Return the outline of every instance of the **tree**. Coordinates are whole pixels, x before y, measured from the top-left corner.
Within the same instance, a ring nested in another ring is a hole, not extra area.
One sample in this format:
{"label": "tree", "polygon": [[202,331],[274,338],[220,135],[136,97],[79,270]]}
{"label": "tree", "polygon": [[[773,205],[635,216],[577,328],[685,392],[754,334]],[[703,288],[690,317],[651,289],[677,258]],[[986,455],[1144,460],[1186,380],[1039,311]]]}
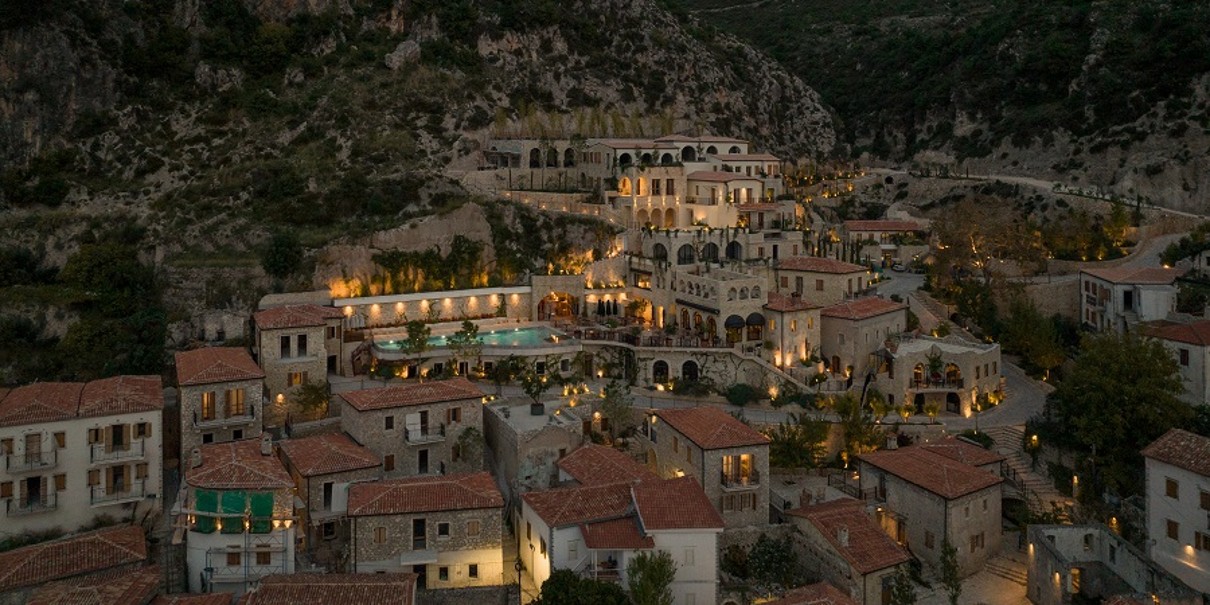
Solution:
{"label": "tree", "polygon": [[509,384],[519,376],[525,364],[520,357],[514,354],[510,354],[507,358],[497,361],[493,369],[491,378],[497,387],[497,395],[502,394],[502,385]]}
{"label": "tree", "polygon": [[909,418],[915,413],[916,409],[914,405],[910,402],[905,402],[900,405],[896,411],[904,423],[908,422]]}
{"label": "tree", "polygon": [[925,413],[929,418],[931,422],[935,422],[937,417],[941,411],[941,405],[938,401],[932,400],[933,401],[928,401],[924,404],[923,409]]}
{"label": "tree", "polygon": [[748,567],[753,578],[759,581],[787,586],[792,586],[796,572],[797,561],[789,535],[778,538],[771,538],[763,533],[750,550],[748,556]]}
{"label": "tree", "polygon": [[905,567],[901,566],[896,572],[891,589],[891,596],[890,601],[891,605],[914,605],[917,601],[917,596],[914,584]]}
{"label": "tree", "polygon": [[[1139,452],[1173,426],[1185,426],[1193,417],[1192,409],[1178,399],[1183,390],[1176,361],[1159,341],[1141,338],[1132,334],[1104,334],[1086,337],[1076,358],[1065,378],[1048,399],[1046,410],[1072,445],[1088,453],[1093,468],[1089,479],[1120,494],[1140,493],[1143,461]],[[1099,498],[1095,483],[1080,491]]]}
{"label": "tree", "polygon": [[539,597],[533,601],[530,605],[630,605],[630,600],[620,586],[613,583],[584,578],[569,569],[559,569],[553,571],[542,585]]}
{"label": "tree", "polygon": [[604,389],[604,397],[600,404],[599,410],[602,415],[609,420],[610,434],[614,437],[623,437],[628,436],[636,430],[638,425],[634,412],[633,400],[628,386],[617,381],[611,380]]}
{"label": "tree", "polygon": [[850,391],[836,397],[832,405],[835,412],[840,418],[840,423],[844,431],[845,441],[845,450],[850,457],[866,452],[872,451],[878,444],[881,436],[874,424],[872,415],[867,413],[856,397]]}
{"label": "tree", "polygon": [[946,539],[943,543],[939,568],[939,581],[951,605],[958,605],[962,588],[958,565],[956,548]]}
{"label": "tree", "polygon": [[290,276],[299,269],[303,256],[303,248],[297,236],[293,232],[281,231],[273,235],[262,253],[261,259],[263,268],[268,275],[281,279]]}
{"label": "tree", "polygon": [[448,339],[448,343],[457,361],[469,361],[474,360],[476,367],[484,345],[478,336],[479,326],[469,320],[464,320],[460,329]]}
{"label": "tree", "polygon": [[431,334],[431,330],[428,325],[418,319],[407,322],[406,327],[407,336],[402,344],[401,351],[410,358],[415,359],[418,364],[423,354],[429,350],[430,346],[428,340]]}
{"label": "tree", "polygon": [[805,414],[801,415],[790,413],[787,420],[769,429],[766,434],[771,440],[769,453],[771,466],[782,468],[814,468],[826,452],[825,444],[830,426],[827,422],[811,418]]}
{"label": "tree", "polygon": [[153,270],[139,261],[137,249],[130,245],[109,242],[82,245],[79,250],[68,259],[59,275],[60,281],[66,286],[74,289],[90,302],[89,306],[100,312],[106,317],[119,318],[125,317],[135,309],[158,305],[158,294]]}
{"label": "tree", "polygon": [[316,380],[303,383],[293,397],[294,401],[303,412],[309,416],[321,417],[327,413],[330,396],[329,387],[324,381]]}
{"label": "tree", "polygon": [[653,553],[641,552],[627,564],[627,580],[630,596],[635,605],[672,605],[673,597],[670,587],[675,578],[676,566],[670,554],[663,550]]}
{"label": "tree", "polygon": [[522,387],[525,393],[532,399],[535,404],[540,404],[542,396],[552,386],[547,376],[538,374],[536,370],[531,367],[524,372],[521,376]]}

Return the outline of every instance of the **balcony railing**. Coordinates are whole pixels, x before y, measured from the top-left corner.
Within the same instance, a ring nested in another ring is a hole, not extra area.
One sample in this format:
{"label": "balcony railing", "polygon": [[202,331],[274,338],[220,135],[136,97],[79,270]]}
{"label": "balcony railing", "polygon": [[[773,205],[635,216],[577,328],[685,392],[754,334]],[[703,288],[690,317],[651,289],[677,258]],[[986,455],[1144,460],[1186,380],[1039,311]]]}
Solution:
{"label": "balcony railing", "polygon": [[760,474],[758,470],[753,469],[745,473],[736,473],[730,474],[723,472],[720,473],[720,483],[724,488],[733,489],[739,489],[758,486],[760,483]]}
{"label": "balcony railing", "polygon": [[423,426],[416,428],[407,428],[405,431],[405,439],[407,443],[415,444],[439,442],[445,439],[445,427],[444,422],[436,425]]}
{"label": "balcony railing", "polygon": [[198,429],[211,428],[217,428],[249,424],[255,421],[255,407],[248,407],[246,414],[230,416],[222,418],[217,418],[208,419],[200,418],[196,410],[193,414],[193,426]]}
{"label": "balcony railing", "polygon": [[47,449],[38,451],[26,452],[19,454],[10,454],[6,456],[6,469],[11,473],[38,471],[49,469],[57,466],[57,449]]}
{"label": "balcony railing", "polygon": [[960,389],[964,387],[964,378],[950,378],[948,379],[933,380],[927,379],[913,379],[911,382],[911,389]]}
{"label": "balcony railing", "polygon": [[48,493],[48,494],[30,498],[13,499],[7,502],[7,509],[6,511],[8,516],[19,516],[42,513],[52,511],[57,508],[56,493]]}
{"label": "balcony railing", "polygon": [[145,481],[140,479],[135,481],[128,485],[98,486],[93,486],[91,492],[91,505],[108,505],[142,499],[145,493]]}
{"label": "balcony railing", "polygon": [[712,206],[720,204],[720,200],[716,198],[708,196],[688,196],[684,199],[687,204],[700,205],[707,205]]}
{"label": "balcony railing", "polygon": [[94,463],[143,458],[145,454],[145,440],[140,438],[134,440],[123,446],[108,446],[103,443],[99,443],[91,445],[91,461]]}

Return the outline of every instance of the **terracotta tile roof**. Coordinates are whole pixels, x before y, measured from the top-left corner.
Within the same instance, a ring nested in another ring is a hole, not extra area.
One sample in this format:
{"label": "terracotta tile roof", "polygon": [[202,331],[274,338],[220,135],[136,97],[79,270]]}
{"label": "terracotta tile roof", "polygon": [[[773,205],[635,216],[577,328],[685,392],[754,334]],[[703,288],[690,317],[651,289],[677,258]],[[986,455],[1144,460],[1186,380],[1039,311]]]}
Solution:
{"label": "terracotta tile roof", "polygon": [[464,474],[416,477],[353,484],[348,492],[348,516],[391,515],[438,511],[502,508],[505,503],[492,475],[486,472]]}
{"label": "terracotta tile roof", "polygon": [[820,312],[822,316],[851,320],[862,320],[905,309],[906,305],[878,297],[866,297],[826,307]]}
{"label": "terracotta tile roof", "polygon": [[808,256],[792,256],[779,259],[776,263],[775,268],[781,270],[800,271],[836,274],[863,273],[869,271],[866,267],[829,258]]}
{"label": "terracotta tile roof", "polygon": [[67,383],[46,382],[30,384],[12,389],[0,402],[0,426],[11,426],[68,420],[75,417],[78,409],[80,392],[83,388],[84,383]]}
{"label": "terracotta tile roof", "polygon": [[150,605],[231,605],[234,595],[231,593],[223,593],[190,594],[181,593],[177,594],[159,595],[152,601]]}
{"label": "terracotta tile roof", "polygon": [[654,541],[652,537],[641,535],[637,519],[633,515],[612,520],[580,525],[581,534],[586,547],[592,549],[654,549]]}
{"label": "terracotta tile roof", "polygon": [[144,561],[147,557],[146,542],[142,528],[133,526],[121,526],[108,528],[12,550],[0,553],[0,593],[17,588],[42,584],[51,581]]}
{"label": "terracotta tile roof", "polygon": [[808,300],[800,296],[789,296],[773,291],[769,291],[767,301],[764,307],[770,310],[780,312],[792,312],[820,308],[820,306],[813,304]]}
{"label": "terracotta tile roof", "polygon": [[109,571],[84,577],[54,582],[45,585],[35,590],[25,605],[144,605],[150,601],[159,590],[162,574],[158,565],[132,570],[123,570]]}
{"label": "terracotta tile roof", "polygon": [[998,453],[970,443],[954,437],[948,437],[936,441],[919,444],[919,447],[954,460],[977,467],[1004,461],[1006,457]]}
{"label": "terracotta tile roof", "polygon": [[[876,522],[866,514],[863,503],[857,500],[845,498],[786,511],[787,515],[804,518],[820,532],[834,550],[862,575],[906,562],[910,557],[908,553],[888,536]],[[840,539],[841,530],[848,532],[847,546]]]}
{"label": "terracotta tile roof", "polygon": [[80,398],[78,416],[83,417],[101,416],[162,410],[164,405],[163,383],[159,376],[144,375],[146,376],[120,376],[92,381],[84,385]]}
{"label": "terracotta tile roof", "polygon": [[636,509],[645,530],[692,529],[723,529],[724,521],[711,503],[701,487],[694,478],[686,476],[657,482],[644,482],[634,485],[632,489]]}
{"label": "terracotta tile roof", "polygon": [[856,601],[827,582],[820,582],[814,584],[794,589],[784,594],[781,598],[764,603],[766,605],[859,605]]}
{"label": "terracotta tile roof", "polygon": [[719,408],[707,404],[700,407],[676,409],[662,409],[654,411],[656,416],[697,445],[705,450],[765,445],[770,442],[768,438]]}
{"label": "terracotta tile roof", "polygon": [[[279,459],[274,454],[266,455],[261,454],[261,439],[253,439],[224,443],[201,445],[202,466],[186,468],[186,482],[193,487],[212,489],[254,489],[267,490],[294,487],[293,481]],[[188,456],[185,463],[189,463]]]}
{"label": "terracotta tile roof", "polygon": [[713,157],[723,161],[780,161],[777,156],[767,153],[738,154],[727,153],[723,154],[713,154]]}
{"label": "terracotta tile roof", "polygon": [[944,456],[920,447],[908,447],[895,450],[887,450],[859,455],[859,460],[874,466],[946,499],[953,499],[997,485],[1002,482],[1001,478],[989,472]]}
{"label": "terracotta tile roof", "polygon": [[1184,271],[1174,268],[1150,267],[1111,267],[1109,268],[1081,269],[1081,272],[1116,284],[1161,285],[1172,284]]}
{"label": "terracotta tile roof", "polygon": [[692,181],[717,182],[726,182],[738,180],[759,180],[760,176],[745,176],[744,174],[735,172],[709,171],[696,171],[687,175],[687,180]]}
{"label": "terracotta tile roof", "polygon": [[357,410],[364,411],[481,398],[485,395],[480,389],[465,378],[459,377],[448,380],[405,384],[347,392],[340,395],[343,399]]}
{"label": "terracotta tile roof", "polygon": [[565,456],[557,462],[558,467],[582,485],[638,481],[658,478],[652,471],[629,456],[613,448],[589,443]]}
{"label": "terracotta tile roof", "polygon": [[608,484],[555,489],[544,491],[529,492],[522,495],[523,501],[542,519],[552,528],[619,518],[627,515],[633,506],[629,483]]}
{"label": "terracotta tile roof", "polygon": [[898,231],[919,231],[923,228],[917,223],[912,221],[890,220],[849,220],[844,222],[844,227],[848,232],[861,231],[879,231],[883,232]]}
{"label": "terracotta tile roof", "polygon": [[340,319],[344,316],[338,308],[309,304],[303,305],[289,305],[270,308],[256,312],[253,316],[256,326],[262,330],[323,326],[330,320]]}
{"label": "terracotta tile roof", "polygon": [[1210,319],[1184,324],[1165,322],[1160,322],[1142,327],[1141,331],[1144,335],[1169,341],[1180,342],[1197,346],[1210,346]]}
{"label": "terracotta tile roof", "polygon": [[209,347],[176,353],[175,359],[178,385],[185,386],[263,378],[264,374],[246,350],[238,347]]}
{"label": "terracotta tile roof", "polygon": [[355,573],[339,574],[298,573],[269,575],[262,578],[257,589],[244,594],[239,601],[240,605],[411,605],[414,601],[417,575],[413,574],[398,573],[378,574]]}
{"label": "terracotta tile roof", "polygon": [[381,458],[374,451],[358,444],[345,433],[330,433],[295,439],[284,440],[279,444],[282,452],[286,455],[289,464],[303,476],[307,477],[375,467],[381,465]]}
{"label": "terracotta tile roof", "polygon": [[1210,477],[1210,439],[1182,429],[1174,428],[1168,431],[1158,439],[1147,446],[1141,452],[1143,456],[1190,471],[1205,477]]}

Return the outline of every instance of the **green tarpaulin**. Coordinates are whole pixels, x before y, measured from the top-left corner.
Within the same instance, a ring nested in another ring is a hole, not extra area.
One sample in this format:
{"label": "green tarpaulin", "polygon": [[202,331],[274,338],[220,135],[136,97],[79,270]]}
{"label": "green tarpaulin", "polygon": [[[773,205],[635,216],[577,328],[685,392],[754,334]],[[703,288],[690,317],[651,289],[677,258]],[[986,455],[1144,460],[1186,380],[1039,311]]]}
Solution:
{"label": "green tarpaulin", "polygon": [[246,512],[247,494],[242,491],[226,491],[221,493],[221,513],[223,513],[222,534],[233,534],[244,533],[244,517]]}
{"label": "green tarpaulin", "polygon": [[272,526],[272,520],[274,500],[272,492],[255,492],[250,495],[250,500],[251,514],[253,519],[251,528],[253,533],[270,533]]}
{"label": "green tarpaulin", "polygon": [[[197,490],[195,493],[195,509],[198,511],[213,512],[217,512],[218,508],[218,493],[213,491],[203,490]],[[203,533],[212,533],[215,529],[215,518],[211,516],[206,516],[199,513],[196,517],[194,530]]]}

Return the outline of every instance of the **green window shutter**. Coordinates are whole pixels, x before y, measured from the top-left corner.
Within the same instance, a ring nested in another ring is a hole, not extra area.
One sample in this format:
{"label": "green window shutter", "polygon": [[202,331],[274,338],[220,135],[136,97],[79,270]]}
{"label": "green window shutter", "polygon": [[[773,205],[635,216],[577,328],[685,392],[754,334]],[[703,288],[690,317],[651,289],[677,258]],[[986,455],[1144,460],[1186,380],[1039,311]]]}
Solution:
{"label": "green window shutter", "polygon": [[196,515],[194,530],[201,533],[213,533],[215,529],[215,518],[212,516],[204,515],[205,512],[217,512],[218,508],[218,496],[217,492],[206,490],[197,490],[195,493],[195,509],[200,512]]}
{"label": "green window shutter", "polygon": [[274,495],[270,492],[255,492],[250,494],[250,501],[252,520],[252,533],[267,533],[271,532],[274,503]]}
{"label": "green window shutter", "polygon": [[224,491],[221,495],[221,513],[223,513],[223,521],[222,534],[238,534],[244,532],[244,519],[247,503],[247,494],[242,491]]}

